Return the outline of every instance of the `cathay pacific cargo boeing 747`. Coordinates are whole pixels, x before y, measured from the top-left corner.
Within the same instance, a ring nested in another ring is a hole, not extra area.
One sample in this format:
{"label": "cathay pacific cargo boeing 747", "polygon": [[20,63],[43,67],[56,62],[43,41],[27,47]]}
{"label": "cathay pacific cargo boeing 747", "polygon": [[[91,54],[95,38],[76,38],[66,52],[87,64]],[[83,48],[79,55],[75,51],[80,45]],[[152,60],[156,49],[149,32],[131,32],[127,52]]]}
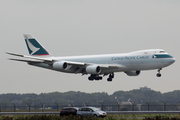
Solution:
{"label": "cathay pacific cargo boeing 747", "polygon": [[24,34],[25,41],[29,52],[29,55],[24,55],[12,53],[6,53],[8,54],[25,58],[27,59],[9,59],[12,60],[26,62],[30,65],[41,67],[62,72],[79,74],[77,73],[79,73],[83,75],[87,74],[91,75],[87,78],[92,81],[95,80],[102,80],[102,77],[109,75],[107,81],[112,81],[115,72],[124,72],[129,76],[138,76],[142,70],[152,70],[156,69],[158,70],[157,77],[161,77],[161,75],[160,71],[163,68],[168,66],[175,62],[175,58],[174,58],[163,50],[161,49],[154,49],[142,50],[133,52],[118,54],[113,54],[93,55],[77,56],[59,57],[55,57],[50,54],[31,34]]}

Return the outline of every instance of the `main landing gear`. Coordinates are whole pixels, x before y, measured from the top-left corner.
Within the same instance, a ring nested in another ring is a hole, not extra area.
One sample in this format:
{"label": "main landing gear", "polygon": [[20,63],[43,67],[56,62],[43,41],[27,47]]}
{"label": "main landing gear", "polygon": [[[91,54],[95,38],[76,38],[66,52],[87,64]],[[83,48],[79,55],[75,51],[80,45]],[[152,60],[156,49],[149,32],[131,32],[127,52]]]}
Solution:
{"label": "main landing gear", "polygon": [[110,73],[112,74],[109,74],[109,78],[106,80],[109,82],[111,82],[114,77],[114,73]]}
{"label": "main landing gear", "polygon": [[163,69],[161,67],[160,69],[159,67],[158,72],[156,75],[157,77],[161,77],[161,73],[159,72]]}
{"label": "main landing gear", "polygon": [[102,77],[97,74],[98,75],[94,74],[91,74],[90,77],[87,78],[91,81],[96,80],[102,80]]}
{"label": "main landing gear", "polygon": [[[99,74],[92,74],[87,78],[91,81],[96,80],[102,80],[103,77],[98,75]],[[110,82],[111,82],[114,77],[114,73],[110,73],[108,78],[107,81]],[[109,74],[104,74],[104,76],[107,75]]]}

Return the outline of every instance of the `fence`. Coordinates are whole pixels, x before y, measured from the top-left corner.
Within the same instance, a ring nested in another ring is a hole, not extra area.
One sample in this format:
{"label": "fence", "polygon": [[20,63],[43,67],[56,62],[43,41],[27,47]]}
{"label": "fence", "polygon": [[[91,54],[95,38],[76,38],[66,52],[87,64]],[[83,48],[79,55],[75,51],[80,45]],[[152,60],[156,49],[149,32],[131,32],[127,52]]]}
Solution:
{"label": "fence", "polygon": [[168,104],[164,103],[160,105],[142,104],[134,104],[134,103],[127,105],[118,104],[114,105],[106,105],[102,103],[98,105],[92,105],[88,104],[78,105],[71,104],[67,105],[62,105],[58,104],[52,105],[41,104],[37,106],[33,106],[27,103],[27,105],[21,106],[14,104],[13,104],[10,106],[6,106],[0,105],[0,112],[58,112],[64,107],[77,107],[92,106],[100,108],[101,110],[108,111],[180,111],[180,104]]}

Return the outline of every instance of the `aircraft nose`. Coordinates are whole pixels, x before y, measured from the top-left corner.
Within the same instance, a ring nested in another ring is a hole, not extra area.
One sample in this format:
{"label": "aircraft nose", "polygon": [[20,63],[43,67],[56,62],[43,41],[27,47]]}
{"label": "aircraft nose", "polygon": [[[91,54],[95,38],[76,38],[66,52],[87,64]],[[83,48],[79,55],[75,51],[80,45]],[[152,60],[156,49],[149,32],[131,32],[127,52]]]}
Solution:
{"label": "aircraft nose", "polygon": [[165,60],[167,62],[163,62],[166,63],[168,65],[170,65],[174,63],[175,62],[175,58],[171,56],[171,57]]}
{"label": "aircraft nose", "polygon": [[176,61],[175,58],[172,58],[170,62],[173,63]]}
{"label": "aircraft nose", "polygon": [[170,57],[169,61],[168,59],[169,64],[173,64],[176,60],[173,56],[169,55]]}
{"label": "aircraft nose", "polygon": [[169,65],[173,64],[175,61],[175,57],[174,59],[173,57],[169,59],[168,62]]}

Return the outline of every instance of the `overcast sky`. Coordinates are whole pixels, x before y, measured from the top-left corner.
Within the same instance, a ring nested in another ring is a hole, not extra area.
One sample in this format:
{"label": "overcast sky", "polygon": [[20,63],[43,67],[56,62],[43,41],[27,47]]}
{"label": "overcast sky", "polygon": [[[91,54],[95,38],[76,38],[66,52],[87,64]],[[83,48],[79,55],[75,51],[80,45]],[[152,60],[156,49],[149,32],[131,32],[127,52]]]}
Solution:
{"label": "overcast sky", "polygon": [[[46,93],[58,91],[58,92],[77,91],[90,93],[97,92],[106,92],[109,94],[119,90],[127,91],[135,89],[139,89],[139,87],[147,86],[154,90],[162,92],[162,93],[180,89],[179,69],[180,49],[180,0],[88,0],[13,0],[0,0],[0,54],[1,58],[0,61],[1,65],[0,70],[0,94],[5,93]],[[162,78],[157,78],[156,76],[157,70],[147,71],[142,71],[140,75],[136,77],[132,77],[128,76],[124,73],[115,73],[115,77],[112,82],[107,82],[107,76],[101,81],[94,81],[92,82],[88,80],[88,75],[81,76],[80,74],[77,75],[58,72],[41,68],[30,66],[25,63],[7,60],[13,56],[5,54],[6,51],[28,55],[28,51],[23,37],[23,33],[30,33],[34,35],[53,56],[63,56],[86,55],[101,54],[122,53],[145,49],[154,49],[158,48],[163,49],[177,59],[176,62],[172,65],[162,70]]]}

